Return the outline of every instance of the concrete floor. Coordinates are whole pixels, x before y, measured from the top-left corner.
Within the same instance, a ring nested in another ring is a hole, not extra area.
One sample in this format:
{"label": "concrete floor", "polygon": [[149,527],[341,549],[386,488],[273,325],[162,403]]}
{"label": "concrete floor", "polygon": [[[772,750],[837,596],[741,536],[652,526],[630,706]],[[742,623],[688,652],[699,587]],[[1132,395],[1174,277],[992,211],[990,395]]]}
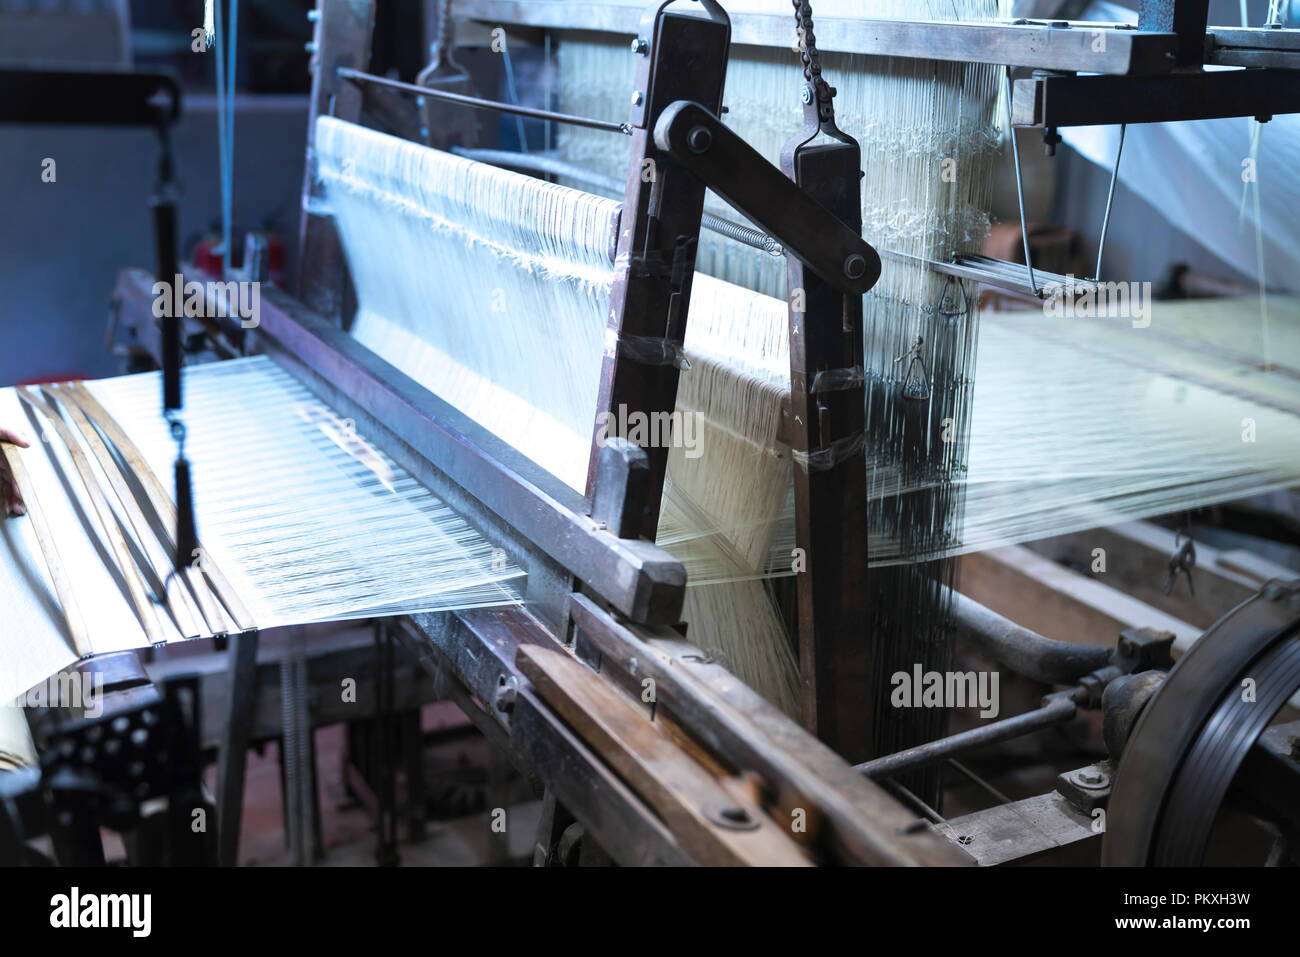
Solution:
{"label": "concrete floor", "polygon": [[[424,841],[410,843],[405,827],[399,829],[399,852],[402,866],[477,866],[492,863],[498,847],[493,839],[508,841],[508,863],[529,860],[540,816],[541,802],[530,801],[506,807],[505,836],[494,835],[491,829],[492,818],[489,811],[447,820],[429,820]],[[325,855],[318,866],[375,866],[376,839],[373,817],[367,809],[351,800],[343,787],[344,726],[320,728],[315,735],[318,766],[318,788]],[[278,746],[271,743],[262,755],[249,752],[239,859],[241,866],[282,866],[291,862],[284,840]],[[448,726],[459,714],[450,704],[427,705],[421,717],[425,732]],[[483,743],[477,739],[457,747],[453,761],[480,760]],[[215,785],[215,769],[209,769],[209,787]]]}

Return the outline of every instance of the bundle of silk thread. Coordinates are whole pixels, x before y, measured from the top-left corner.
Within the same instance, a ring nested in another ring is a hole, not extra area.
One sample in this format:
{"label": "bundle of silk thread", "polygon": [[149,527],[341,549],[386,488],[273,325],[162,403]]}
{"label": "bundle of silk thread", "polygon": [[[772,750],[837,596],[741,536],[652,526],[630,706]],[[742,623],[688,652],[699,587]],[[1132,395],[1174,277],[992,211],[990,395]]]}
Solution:
{"label": "bundle of silk thread", "polygon": [[[229,579],[259,628],[518,602],[510,586],[523,572],[364,436],[352,421],[341,418],[268,357],[258,357],[190,367],[185,374],[187,420],[195,424],[186,448],[201,494],[195,497],[203,552],[194,561],[215,563]],[[157,411],[157,374],[142,374],[87,384],[107,412],[127,431],[156,476],[169,463],[173,439]]]}
{"label": "bundle of silk thread", "polygon": [[[360,306],[351,332],[364,344],[575,489],[584,489],[606,338],[606,319],[614,274],[609,250],[619,210],[617,202],[455,156],[324,117],[316,132],[317,167],[346,250]],[[676,433],[656,437],[669,443],[671,464],[658,539],[686,563],[691,581],[684,614],[693,640],[788,712],[797,708],[797,666],[777,610],[761,580],[769,571],[771,542],[789,487],[789,456],[775,441],[782,378],[789,374],[763,359],[751,372],[752,389],[765,394],[766,420],[754,424],[738,375],[727,362],[726,330],[746,326],[738,318],[754,312],[750,326],[770,336],[784,303],[702,276],[692,302],[699,321],[691,324]]]}

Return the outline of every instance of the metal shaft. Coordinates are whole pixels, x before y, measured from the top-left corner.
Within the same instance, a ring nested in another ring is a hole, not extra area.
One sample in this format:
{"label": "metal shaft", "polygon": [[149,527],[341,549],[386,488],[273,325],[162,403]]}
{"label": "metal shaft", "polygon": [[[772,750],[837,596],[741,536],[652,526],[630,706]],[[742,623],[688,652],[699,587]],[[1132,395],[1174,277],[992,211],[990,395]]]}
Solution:
{"label": "metal shaft", "polygon": [[1073,719],[1077,709],[1075,702],[1065,695],[1049,697],[1043,707],[1036,710],[856,765],[854,769],[873,779],[887,778],[944,761],[949,758],[988,744],[1025,735]]}
{"label": "metal shaft", "polygon": [[632,130],[630,124],[610,122],[517,105],[434,89],[377,76],[347,67],[340,67],[337,71],[337,76],[355,83],[382,86],[422,96],[475,108],[563,123],[627,135],[631,135]]}

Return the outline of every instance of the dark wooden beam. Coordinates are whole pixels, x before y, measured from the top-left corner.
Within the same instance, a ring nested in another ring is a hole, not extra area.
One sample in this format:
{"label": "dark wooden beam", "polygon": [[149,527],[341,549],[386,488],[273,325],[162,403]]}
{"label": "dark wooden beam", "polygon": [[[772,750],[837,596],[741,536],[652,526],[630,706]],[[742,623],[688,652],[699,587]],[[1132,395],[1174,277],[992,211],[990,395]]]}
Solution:
{"label": "dark wooden beam", "polygon": [[[646,341],[666,344],[660,354],[670,357],[683,343],[706,186],[690,172],[676,165],[654,142],[653,131],[660,114],[676,100],[694,100],[716,114],[720,111],[730,33],[727,21],[659,10],[658,16],[643,18],[640,37],[647,42],[643,52],[628,52],[640,60],[630,116],[633,133],[629,168],[617,243],[614,280],[607,326],[607,345],[601,375],[597,413],[609,413],[611,423],[628,421],[619,409],[653,415],[675,410],[679,370],[672,361],[648,361]],[[669,448],[647,448],[651,469],[647,507],[640,526],[645,538],[655,537]],[[588,497],[596,475],[599,429],[594,429],[588,476]]]}
{"label": "dark wooden beam", "polygon": [[356,123],[362,110],[362,91],[337,76],[336,70],[342,66],[364,71],[368,67],[375,14],[373,0],[318,0],[311,61],[312,81],[299,237],[298,297],[312,309],[337,323],[346,322],[345,305],[350,296],[347,263],[332,215],[324,212],[324,189],[316,175],[314,136],[317,118],[323,114]]}
{"label": "dark wooden beam", "polygon": [[[864,434],[864,383],[813,392],[818,374],[862,369],[862,297],[843,295],[795,258],[789,258],[791,405],[793,429],[789,439],[797,460],[808,457],[795,467],[796,540],[804,566],[798,570],[798,646],[801,674],[801,704],[805,726],[852,763],[873,756],[872,696],[889,690],[870,674],[871,648],[867,628],[866,580],[867,568],[866,473],[862,445],[847,449],[843,444]],[[860,180],[861,153],[857,143],[838,143],[804,148],[782,159],[795,182],[856,234],[861,231]]]}

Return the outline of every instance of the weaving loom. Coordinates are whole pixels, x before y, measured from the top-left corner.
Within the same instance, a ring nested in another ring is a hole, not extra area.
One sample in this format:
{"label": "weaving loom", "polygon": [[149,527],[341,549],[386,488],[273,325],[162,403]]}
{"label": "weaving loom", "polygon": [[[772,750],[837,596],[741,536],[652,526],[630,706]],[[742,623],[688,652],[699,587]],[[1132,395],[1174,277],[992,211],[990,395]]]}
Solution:
{"label": "weaving loom", "polygon": [[[472,129],[443,111],[521,107],[468,97],[469,79],[450,57],[448,4],[433,62],[416,85],[366,74],[372,4],[321,0],[303,204],[301,302],[267,285],[257,331],[245,335],[226,300],[209,292],[198,310],[222,360],[185,369],[184,416],[199,543],[189,568],[167,566],[181,540],[177,502],[163,484],[177,454],[175,427],[157,413],[157,394],[171,372],[0,391],[0,421],[28,426],[40,441],[17,453],[35,522],[1,526],[0,581],[24,643],[0,645],[0,698],[13,698],[57,670],[129,648],[337,621],[383,619],[376,633],[408,644],[475,720],[545,765],[550,799],[579,809],[595,838],[629,861],[960,863],[968,858],[946,833],[924,828],[869,778],[894,780],[915,809],[939,804],[948,719],[944,708],[899,710],[888,690],[895,674],[952,672],[958,632],[1001,661],[1012,628],[957,594],[956,559],[963,555],[1300,486],[1300,373],[1269,356],[1295,355],[1300,319],[1293,300],[1273,298],[1269,342],[1224,332],[1226,315],[1256,316],[1251,304],[1156,305],[1147,328],[1116,319],[1049,319],[1043,311],[981,313],[979,288],[1025,284],[977,261],[990,223],[993,172],[1024,94],[1003,71],[1002,52],[958,56],[909,21],[930,20],[973,48],[1021,43],[1014,64],[1125,76],[1180,38],[1174,29],[1106,30],[1110,51],[1045,45],[996,0],[821,3],[831,43],[819,54],[807,3],[662,4],[645,13],[615,3],[598,30],[576,29],[563,5],[458,4],[459,18],[557,29],[557,97],[538,116],[559,125],[557,150],[536,156],[478,149]],[[1147,636],[1028,668],[1037,680],[1066,687],[1036,720],[1058,722],[1100,702],[1104,682],[1169,665],[1169,642]],[[701,739],[717,766],[663,783],[655,770],[674,734]],[[786,833],[782,817],[796,798],[818,810],[821,830],[806,840]],[[150,309],[149,276],[123,272],[117,293],[128,313]],[[620,716],[643,717],[681,729],[620,737]],[[247,641],[231,646],[232,674],[251,667]],[[647,680],[662,696],[630,701]],[[243,751],[234,721],[225,749]]]}

